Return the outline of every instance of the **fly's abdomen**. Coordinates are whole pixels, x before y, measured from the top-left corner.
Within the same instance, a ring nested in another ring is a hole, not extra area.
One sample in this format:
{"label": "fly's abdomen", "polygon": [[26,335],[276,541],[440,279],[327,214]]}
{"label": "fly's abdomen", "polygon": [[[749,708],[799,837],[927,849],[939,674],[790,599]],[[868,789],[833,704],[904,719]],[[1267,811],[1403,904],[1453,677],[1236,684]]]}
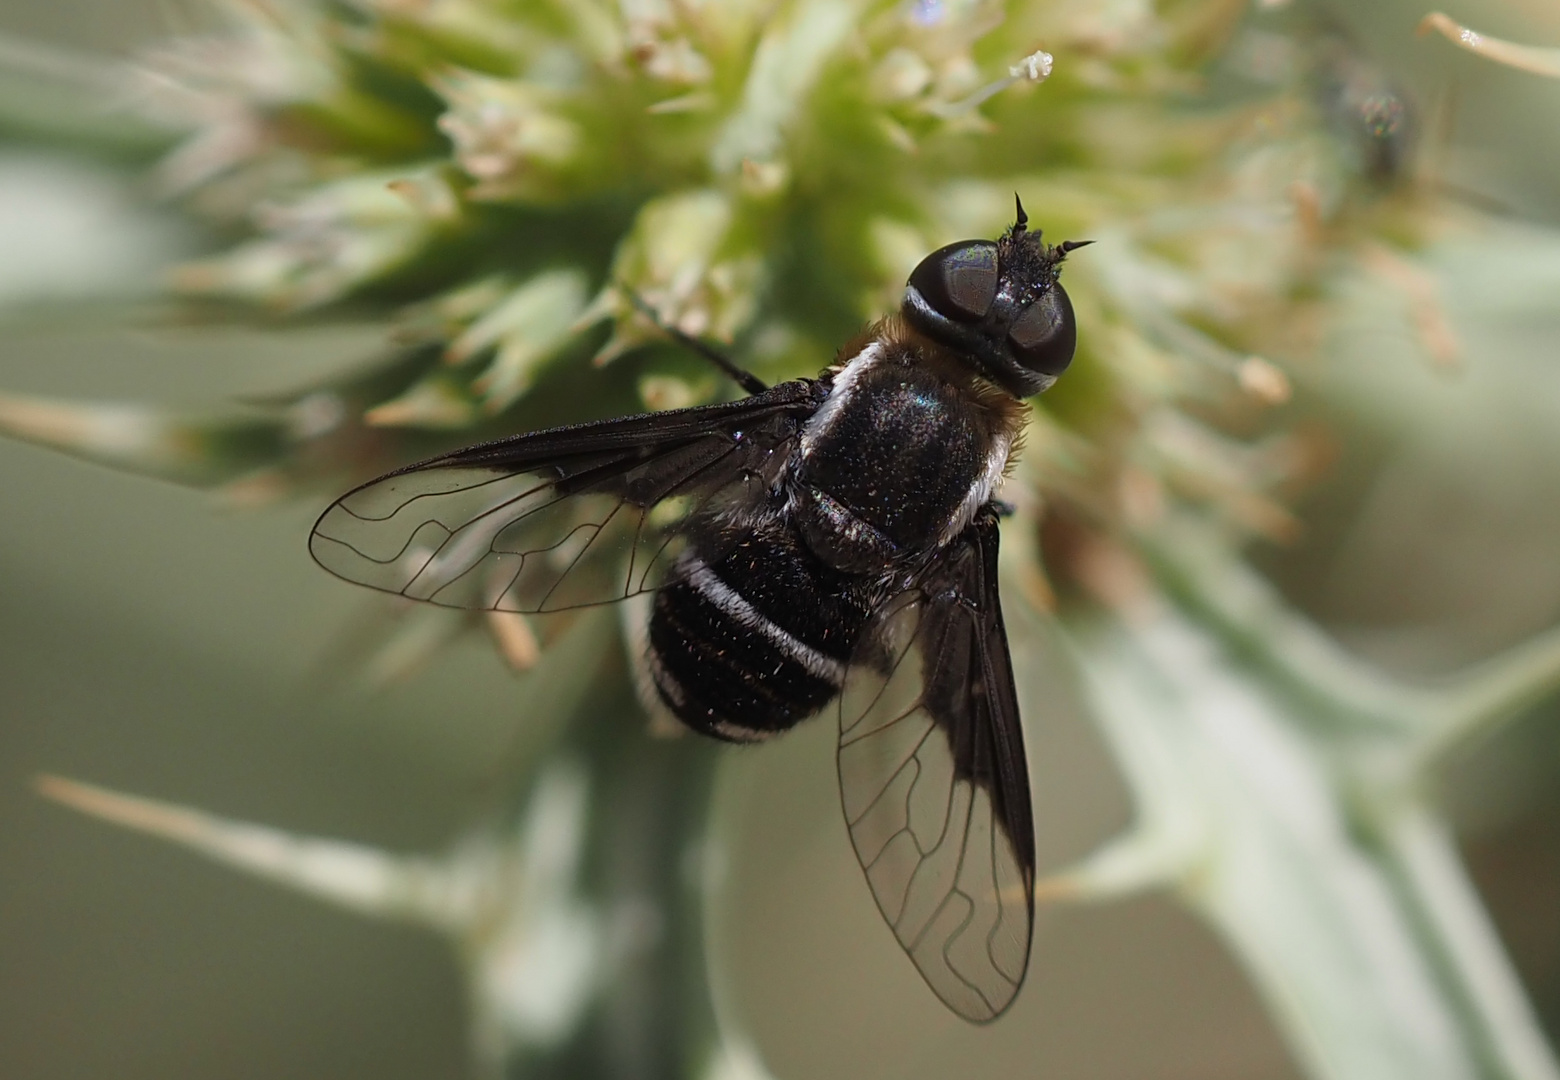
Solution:
{"label": "fly's abdomen", "polygon": [[[660,698],[676,716],[699,732],[734,741],[753,741],[786,730],[817,711],[839,692],[847,659],[867,615],[861,584],[822,566],[806,549],[787,522],[777,515],[774,521],[733,545],[695,544],[683,557],[679,581],[657,592],[649,629],[649,668]],[[706,556],[700,548],[723,547],[724,554]]]}

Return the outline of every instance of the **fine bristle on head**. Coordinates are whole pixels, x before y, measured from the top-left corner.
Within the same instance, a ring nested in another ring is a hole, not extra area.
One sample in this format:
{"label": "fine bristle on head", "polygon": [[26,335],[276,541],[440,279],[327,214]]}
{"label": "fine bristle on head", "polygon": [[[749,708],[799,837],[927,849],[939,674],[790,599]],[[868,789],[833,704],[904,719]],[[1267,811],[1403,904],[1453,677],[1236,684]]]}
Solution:
{"label": "fine bristle on head", "polygon": [[1056,277],[1055,268],[1061,260],[1061,250],[1051,248],[1042,241],[1042,229],[1028,230],[1028,218],[1019,199],[1015,194],[1016,222],[997,242],[1004,273],[1015,285],[1018,294],[1028,299],[1049,287]]}

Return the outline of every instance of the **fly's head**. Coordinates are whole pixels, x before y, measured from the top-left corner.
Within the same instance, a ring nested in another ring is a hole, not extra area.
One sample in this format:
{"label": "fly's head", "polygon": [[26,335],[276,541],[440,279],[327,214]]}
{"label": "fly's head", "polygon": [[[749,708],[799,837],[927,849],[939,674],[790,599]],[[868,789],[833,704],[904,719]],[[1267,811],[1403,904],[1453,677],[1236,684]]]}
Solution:
{"label": "fly's head", "polygon": [[950,244],[926,256],[910,275],[900,312],[914,328],[963,357],[982,375],[1022,399],[1048,388],[1070,363],[1076,347],[1076,327],[1071,303],[1057,276],[1067,253],[1090,242],[1067,241],[1055,246],[1043,243],[1040,231],[1028,232],[1026,213],[1019,202],[1015,225],[997,241],[971,240]]}

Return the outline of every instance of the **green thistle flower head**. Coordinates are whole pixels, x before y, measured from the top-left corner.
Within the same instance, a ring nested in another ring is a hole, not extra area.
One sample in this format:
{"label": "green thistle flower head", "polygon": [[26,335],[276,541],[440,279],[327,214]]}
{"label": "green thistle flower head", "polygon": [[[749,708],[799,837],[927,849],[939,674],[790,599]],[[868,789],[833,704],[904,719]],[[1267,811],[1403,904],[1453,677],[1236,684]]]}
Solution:
{"label": "green thistle flower head", "polygon": [[340,423],[295,442],[275,468],[300,479],[367,439],[376,453],[349,452],[357,469],[389,465],[418,431],[511,429],[547,418],[533,391],[588,377],[585,366],[633,355],[631,384],[650,405],[688,404],[724,392],[712,377],[677,358],[640,303],[664,325],[733,346],[740,360],[769,379],[816,372],[865,322],[895,309],[908,271],[929,250],[955,239],[999,233],[1019,192],[1050,237],[1102,240],[1067,270],[1082,333],[1075,372],[1037,406],[1019,501],[1029,513],[1045,500],[1107,534],[1152,516],[1168,497],[1209,505],[1239,533],[1285,534],[1289,518],[1270,497],[1304,456],[1271,444],[1238,449],[1212,420],[1258,412],[1288,395],[1282,367],[1300,355],[1291,328],[1312,316],[1324,252],[1377,229],[1380,207],[1350,219],[1351,166],[1312,91],[1327,50],[1312,31],[1287,39],[1290,63],[1245,81],[1220,110],[1175,110],[1172,95],[1194,93],[1216,53],[1248,31],[1229,5],[1119,6],[1107,12],[1056,2],[789,0],[783,3],[498,3],[491,0],[256,4],[232,2],[222,28],[153,53],[142,72],[147,107],[186,132],[160,168],[163,186],[239,240],[175,273],[173,287],[190,298],[254,306],[280,315],[379,311],[398,328],[380,379],[328,388]]}
{"label": "green thistle flower head", "polygon": [[[1453,215],[1415,179],[1413,112],[1332,23],[1303,6],[1192,0],[224,0],[219,26],[149,53],[135,69],[135,104],[176,143],[156,168],[158,190],[209,225],[210,250],[172,273],[172,293],[206,317],[382,323],[387,330],[372,363],[233,421],[0,397],[0,428],[84,456],[252,498],[344,486],[445,447],[579,419],[703,402],[735,391],[666,340],[665,328],[719,343],[767,381],[817,373],[862,326],[897,309],[911,267],[943,243],[1001,233],[1019,194],[1050,240],[1094,240],[1064,271],[1079,325],[1079,355],[1065,378],[1029,406],[1024,456],[1000,494],[1017,509],[1003,536],[1016,657],[1044,652],[1035,610],[1061,606],[1102,728],[1132,789],[1140,821],[1123,838],[1039,887],[1040,900],[1093,899],[1164,885],[1222,930],[1270,1001],[1300,1060],[1318,1077],[1556,1075],[1423,796],[1427,764],[1447,745],[1560,680],[1560,643],[1547,637],[1438,700],[1348,658],[1238,561],[1240,543],[1297,533],[1287,499],[1324,454],[1290,398],[1346,398],[1316,360],[1354,282],[1374,277],[1402,300],[1420,353],[1445,368],[1462,355],[1435,278],[1418,261]],[[706,792],[711,758],[643,743],[629,695],[596,687],[617,628],[590,615],[553,641],[517,615],[486,622],[515,667],[551,662],[558,692],[536,708],[559,734],[524,811],[437,865],[269,837],[283,857],[257,856],[243,828],[57,780],[45,785],[62,802],[164,834],[357,909],[426,921],[460,942],[491,1062],[583,1039],[593,998],[657,948],[658,978],[690,979],[649,936],[614,953],[614,866],[643,867],[669,940],[697,956],[700,929],[681,861],[702,849],[702,807],[668,797],[642,816],[659,823],[657,860],[611,859],[641,824],[603,792]],[[379,658],[390,675],[455,636],[464,614],[408,614]],[[1560,70],[1553,53],[1486,39],[1435,15],[1426,25],[1481,53],[1541,74]],[[686,1074],[759,1067],[708,1015]],[[612,740],[564,722],[605,700]],[[544,962],[563,940],[568,963]]]}

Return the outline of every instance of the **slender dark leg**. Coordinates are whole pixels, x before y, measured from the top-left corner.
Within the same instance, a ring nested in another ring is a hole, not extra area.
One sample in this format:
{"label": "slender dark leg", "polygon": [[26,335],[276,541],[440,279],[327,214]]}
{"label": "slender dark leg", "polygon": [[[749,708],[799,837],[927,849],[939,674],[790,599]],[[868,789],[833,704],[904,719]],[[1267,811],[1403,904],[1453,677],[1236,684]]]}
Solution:
{"label": "slender dark leg", "polygon": [[686,348],[711,362],[749,394],[758,394],[769,388],[766,383],[740,367],[715,348],[662,321],[658,313],[633,290],[622,285],[618,286],[640,312],[648,318],[666,335]]}

